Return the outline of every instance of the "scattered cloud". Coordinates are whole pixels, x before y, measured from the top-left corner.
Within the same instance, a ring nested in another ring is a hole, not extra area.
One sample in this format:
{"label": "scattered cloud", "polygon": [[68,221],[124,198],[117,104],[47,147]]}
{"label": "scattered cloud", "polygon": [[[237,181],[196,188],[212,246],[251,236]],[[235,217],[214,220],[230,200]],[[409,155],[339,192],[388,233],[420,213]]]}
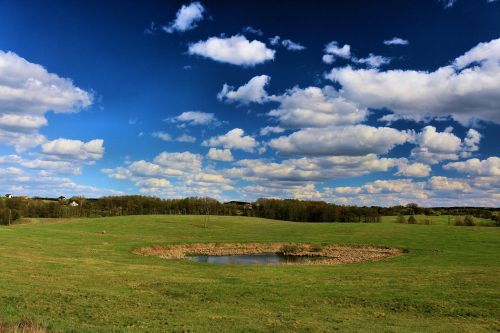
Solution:
{"label": "scattered cloud", "polygon": [[411,135],[410,133],[387,127],[373,127],[365,125],[357,125],[353,126],[314,128],[304,128],[289,135],[273,139],[269,142],[269,146],[279,151],[280,154],[285,155],[318,156],[360,156],[370,154],[386,154],[397,145],[403,144],[411,140]]}
{"label": "scattered cloud", "polygon": [[500,83],[500,38],[486,43],[479,44],[463,55],[455,59],[452,64],[439,68],[433,72],[409,70],[396,70],[380,71],[376,69],[354,69],[350,66],[332,69],[327,78],[340,84],[343,97],[365,107],[379,109],[386,108],[403,118],[413,119],[418,121],[430,118],[451,116],[456,120],[465,125],[477,120],[482,120],[500,123],[500,114],[497,107],[500,103],[500,91],[498,87]]}
{"label": "scattered cloud", "polygon": [[234,159],[230,149],[224,149],[210,148],[207,157],[212,160],[222,161],[229,162],[233,161]]}
{"label": "scattered cloud", "polygon": [[267,127],[261,128],[260,133],[261,136],[266,136],[272,134],[279,134],[284,132],[286,130],[282,128],[275,126],[265,126]]}
{"label": "scattered cloud", "polygon": [[105,150],[103,146],[104,140],[100,139],[96,139],[86,142],[75,140],[61,138],[44,143],[41,147],[43,154],[63,160],[67,159],[72,160],[84,160],[95,161],[99,160],[103,157]]}
{"label": "scattered cloud", "polygon": [[449,163],[443,166],[444,169],[449,170],[455,170],[461,173],[465,173],[472,176],[487,176],[496,177],[500,176],[500,157],[490,157],[484,160],[480,160],[476,158],[471,159],[461,162],[455,162]]}
{"label": "scattered cloud", "polygon": [[188,5],[183,5],[178,11],[175,18],[172,22],[162,28],[166,33],[180,32],[184,32],[196,28],[198,22],[202,20],[205,9],[200,2],[194,2]]}
{"label": "scattered cloud", "polygon": [[226,133],[226,134],[211,138],[207,140],[203,141],[202,145],[212,147],[222,147],[228,149],[239,149],[248,152],[254,152],[256,147],[257,149],[258,143],[253,137],[244,135],[244,130],[239,128],[235,128]]}
{"label": "scattered cloud", "polygon": [[268,96],[265,88],[268,84],[271,78],[266,75],[254,76],[249,82],[244,85],[240,86],[238,89],[234,90],[234,87],[224,84],[222,90],[218,93],[217,98],[222,101],[231,102],[238,102],[242,104],[247,104],[251,102],[258,103],[262,103],[267,101]]}
{"label": "scattered cloud", "polygon": [[355,63],[362,64],[366,64],[368,67],[373,68],[378,68],[391,62],[391,58],[386,57],[377,55],[370,53],[368,57],[364,58],[357,58],[353,57],[352,60]]}
{"label": "scattered cloud", "polygon": [[393,38],[388,40],[384,40],[383,44],[384,43],[386,45],[409,45],[409,41],[398,37],[393,37]]}
{"label": "scattered cloud", "polygon": [[218,120],[213,113],[209,113],[197,111],[188,111],[183,113],[173,118],[168,118],[164,120],[176,123],[178,123],[184,126],[202,125],[217,124]]}
{"label": "scattered cloud", "polygon": [[249,33],[254,34],[260,36],[264,35],[263,34],[263,31],[259,29],[254,28],[251,26],[247,26],[243,28],[243,32],[245,33]]}
{"label": "scattered cloud", "polygon": [[172,136],[169,134],[165,132],[160,131],[156,131],[151,134],[152,137],[162,140],[166,142],[173,141]]}
{"label": "scattered cloud", "polygon": [[284,47],[288,50],[293,51],[301,51],[305,49],[305,46],[302,45],[298,43],[294,42],[289,39],[283,39],[281,43],[283,47]]}
{"label": "scattered cloud", "polygon": [[272,98],[280,103],[279,107],[270,111],[269,116],[278,120],[281,127],[286,128],[319,127],[347,125],[359,123],[365,119],[368,113],[367,109],[361,109],[355,104],[341,97],[337,91],[331,86],[325,86],[324,88],[310,87],[303,89],[296,87],[286,91],[283,95]]}
{"label": "scattered cloud", "polygon": [[40,128],[47,125],[46,113],[50,111],[56,113],[76,113],[91,105],[93,100],[92,94],[75,86],[71,80],[49,72],[42,66],[32,63],[12,52],[0,52],[0,142],[6,145],[13,146],[19,151],[39,145],[46,141],[45,137],[38,132]]}
{"label": "scattered cloud", "polygon": [[257,40],[250,41],[244,36],[240,35],[236,35],[231,37],[211,37],[204,41],[200,41],[189,45],[188,53],[192,55],[197,55],[208,58],[218,62],[227,63],[242,66],[254,66],[274,59],[275,51],[267,48],[265,44]]}

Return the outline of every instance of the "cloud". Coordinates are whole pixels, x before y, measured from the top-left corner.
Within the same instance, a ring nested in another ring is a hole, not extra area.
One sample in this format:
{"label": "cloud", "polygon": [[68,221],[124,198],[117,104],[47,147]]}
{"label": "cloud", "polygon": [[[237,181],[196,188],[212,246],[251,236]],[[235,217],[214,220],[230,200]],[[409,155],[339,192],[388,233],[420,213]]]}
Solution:
{"label": "cloud", "polygon": [[165,132],[160,131],[156,131],[156,132],[151,133],[151,136],[155,138],[157,138],[166,142],[173,141],[172,136],[169,134]]}
{"label": "cloud", "polygon": [[411,134],[388,127],[373,127],[365,125],[356,125],[354,126],[315,128],[308,128],[302,129],[289,135],[273,139],[269,142],[269,146],[278,150],[283,155],[322,156],[330,155],[335,156],[347,155],[348,156],[360,156],[373,153],[376,154],[386,154],[397,145],[403,144],[411,140]]}
{"label": "cloud", "polygon": [[331,54],[325,54],[324,56],[323,54],[322,61],[327,64],[331,64],[335,61],[335,57]]}
{"label": "cloud", "polygon": [[176,123],[181,123],[184,125],[205,125],[218,123],[217,119],[213,113],[209,113],[197,111],[189,111],[181,113],[179,116],[173,118],[165,119],[169,121]]}
{"label": "cloud", "polygon": [[251,26],[247,26],[243,28],[243,32],[246,33],[250,33],[255,34],[259,36],[261,36],[263,35],[263,31],[259,29],[254,28]]}
{"label": "cloud", "polygon": [[261,76],[256,76],[249,80],[246,84],[241,86],[236,90],[233,89],[235,88],[224,83],[222,90],[218,93],[217,98],[222,101],[231,102],[238,102],[242,104],[247,104],[251,102],[258,103],[262,103],[267,101],[268,96],[265,88],[268,84],[271,78],[266,75],[259,75]]}
{"label": "cloud", "polygon": [[432,126],[426,126],[416,135],[415,140],[418,146],[411,151],[411,157],[428,164],[436,164],[445,160],[457,160],[461,156],[468,157],[472,151],[477,151],[481,135],[476,130],[472,129],[468,131],[463,143],[459,137],[451,133],[451,129],[448,129],[443,132],[437,132],[436,128]]}
{"label": "cloud", "polygon": [[266,136],[272,134],[277,134],[282,133],[286,130],[282,128],[274,126],[267,126],[263,128],[261,128],[260,133],[261,136]]}
{"label": "cloud", "polygon": [[368,57],[364,58],[358,58],[352,57],[352,61],[359,64],[366,64],[368,67],[373,68],[378,68],[391,62],[391,58],[386,57],[377,55],[370,53]]}
{"label": "cloud", "polygon": [[188,5],[183,5],[177,12],[175,20],[162,28],[168,33],[179,32],[183,32],[194,29],[197,25],[197,23],[203,19],[203,13],[205,12],[205,8],[203,6],[200,2],[194,2]]}
{"label": "cloud", "polygon": [[457,0],[439,0],[437,1],[442,2],[444,8],[447,9],[453,7],[453,6]]}
{"label": "cloud", "polygon": [[41,147],[43,153],[47,155],[54,156],[61,159],[80,160],[86,160],[95,161],[99,160],[103,157],[105,150],[103,146],[104,140],[100,139],[96,139],[86,142],[75,140],[60,138],[55,140],[44,143]]}
{"label": "cloud", "polygon": [[279,44],[281,37],[279,36],[275,36],[271,38],[269,38],[269,43],[274,46],[277,46]]}
{"label": "cloud", "polygon": [[301,51],[305,49],[305,46],[302,45],[298,43],[294,42],[289,39],[283,39],[281,43],[287,50],[294,51]]}
{"label": "cloud", "polygon": [[364,107],[379,109],[386,108],[403,118],[413,119],[418,121],[430,118],[451,116],[456,120],[465,125],[475,120],[482,120],[500,123],[500,114],[497,107],[500,103],[500,45],[500,38],[486,43],[480,43],[469,51],[454,60],[452,64],[439,68],[432,72],[409,70],[396,70],[380,71],[376,69],[354,69],[349,66],[341,68],[334,68],[326,77],[331,80],[337,82],[341,85],[342,96]]}
{"label": "cloud", "polygon": [[428,185],[434,190],[440,191],[465,192],[471,192],[471,188],[467,181],[463,179],[454,179],[446,177],[440,176],[434,176],[428,181]]}
{"label": "cloud", "polygon": [[57,113],[75,113],[91,105],[93,99],[92,94],[74,86],[72,81],[49,72],[42,66],[30,62],[12,52],[6,52],[0,51],[0,143],[13,146],[19,151],[36,146],[46,141],[45,137],[38,133],[39,128],[47,125],[46,113],[50,111]]}
{"label": "cloud", "polygon": [[282,95],[273,98],[280,103],[278,108],[270,111],[268,115],[278,120],[281,127],[286,128],[319,127],[347,125],[358,123],[364,120],[368,114],[367,110],[358,108],[357,105],[343,98],[339,94],[333,87],[325,86],[324,88],[310,87],[303,89],[296,87],[289,90]]}
{"label": "cloud", "polygon": [[253,152],[258,145],[258,143],[253,137],[249,136],[245,136],[243,130],[239,128],[235,128],[226,133],[226,134],[215,137],[213,137],[208,140],[203,141],[202,145],[212,147],[222,147],[228,149],[239,149],[248,152]]}
{"label": "cloud", "polygon": [[400,159],[384,158],[378,158],[374,153],[362,156],[337,156],[315,157],[312,158],[306,157],[295,159],[287,159],[278,163],[261,159],[247,159],[236,162],[237,167],[225,170],[225,172],[228,176],[242,179],[246,181],[262,182],[267,186],[271,186],[273,182],[277,182],[282,186],[292,182],[292,183],[308,181],[324,181],[333,179],[355,177],[375,172],[380,172],[387,171],[400,163]]}
{"label": "cloud", "polygon": [[351,49],[350,45],[346,44],[344,46],[340,47],[338,43],[339,42],[333,41],[326,45],[324,50],[326,54],[329,54],[334,56],[343,58],[348,59],[351,57]]}
{"label": "cloud", "polygon": [[395,175],[399,176],[412,177],[427,177],[429,176],[431,171],[431,167],[429,165],[421,163],[409,163],[405,162],[398,165],[398,171]]}
{"label": "cloud", "polygon": [[175,139],[177,142],[192,143],[196,142],[196,138],[192,136],[186,134],[182,134]]}
{"label": "cloud", "polygon": [[461,162],[457,162],[449,163],[443,166],[444,169],[449,170],[453,169],[461,173],[465,173],[472,176],[489,176],[496,177],[500,176],[500,157],[490,157],[484,160],[480,160],[476,158],[471,159]]}
{"label": "cloud", "polygon": [[188,53],[192,55],[197,55],[211,59],[215,61],[242,66],[253,66],[274,59],[275,51],[267,48],[265,44],[256,40],[250,41],[246,39],[246,37],[240,35],[236,35],[231,37],[211,37],[205,41],[200,41],[189,45]]}
{"label": "cloud", "polygon": [[151,162],[143,160],[135,161],[124,167],[109,168],[100,170],[110,178],[123,181],[131,181],[135,186],[139,187],[139,192],[146,194],[165,197],[208,196],[219,198],[223,191],[235,189],[229,184],[231,180],[215,170],[208,169],[204,169],[202,164],[203,160],[203,156],[186,151],[179,153],[163,152],[156,156]]}
{"label": "cloud", "polygon": [[230,149],[224,149],[210,148],[208,153],[207,156],[208,158],[213,160],[229,162],[234,160]]}
{"label": "cloud", "polygon": [[393,37],[393,38],[388,40],[384,40],[383,44],[384,43],[386,45],[409,45],[409,41],[398,37]]}

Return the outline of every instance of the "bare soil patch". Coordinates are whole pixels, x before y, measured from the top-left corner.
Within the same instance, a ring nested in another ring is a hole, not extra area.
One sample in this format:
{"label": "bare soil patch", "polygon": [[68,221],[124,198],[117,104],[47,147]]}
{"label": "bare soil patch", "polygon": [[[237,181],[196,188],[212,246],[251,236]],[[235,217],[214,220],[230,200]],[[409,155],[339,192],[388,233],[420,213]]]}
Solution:
{"label": "bare soil patch", "polygon": [[237,255],[266,254],[274,253],[278,254],[302,256],[316,256],[324,258],[306,263],[309,264],[339,264],[381,260],[387,258],[402,255],[404,250],[396,248],[388,248],[369,246],[353,246],[323,245],[307,243],[277,243],[207,243],[185,244],[165,246],[155,246],[139,248],[134,253],[145,256],[154,256],[166,259],[181,259],[191,256],[214,256]]}

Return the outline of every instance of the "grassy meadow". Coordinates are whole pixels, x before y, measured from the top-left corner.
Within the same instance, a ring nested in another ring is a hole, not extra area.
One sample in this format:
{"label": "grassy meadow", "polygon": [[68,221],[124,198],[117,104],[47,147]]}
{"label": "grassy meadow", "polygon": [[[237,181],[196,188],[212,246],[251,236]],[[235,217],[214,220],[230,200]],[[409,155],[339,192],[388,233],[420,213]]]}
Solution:
{"label": "grassy meadow", "polygon": [[[27,223],[0,228],[0,323],[0,328],[24,321],[39,323],[48,331],[63,332],[345,332],[498,332],[500,328],[500,229],[489,227],[465,227],[447,226],[447,216],[433,217],[432,225],[412,225],[392,223],[397,218],[387,217],[380,223],[297,223],[242,217],[210,217],[209,228],[204,228],[204,216],[128,216],[111,218],[31,220]],[[376,262],[339,265],[292,265],[272,266],[204,264],[183,260],[165,260],[154,257],[144,257],[133,254],[134,249],[145,246],[205,242],[309,242],[331,244],[360,244],[408,248],[406,255]]]}

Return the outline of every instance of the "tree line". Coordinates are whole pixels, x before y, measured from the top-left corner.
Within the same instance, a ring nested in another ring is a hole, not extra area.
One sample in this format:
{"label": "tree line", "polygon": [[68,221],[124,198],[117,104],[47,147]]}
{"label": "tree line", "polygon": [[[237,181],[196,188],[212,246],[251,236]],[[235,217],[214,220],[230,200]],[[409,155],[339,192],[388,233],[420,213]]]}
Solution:
{"label": "tree line", "polygon": [[463,207],[448,208],[444,207],[424,208],[414,204],[409,204],[405,206],[383,207],[372,206],[368,207],[338,205],[321,201],[311,201],[291,199],[259,199],[253,203],[237,202],[223,203],[211,198],[192,197],[181,199],[161,199],[156,197],[135,195],[127,196],[111,196],[94,199],[75,197],[69,199],[35,198],[28,199],[18,198],[6,198],[0,199],[0,224],[9,224],[22,217],[35,218],[105,217],[110,216],[135,215],[169,214],[250,216],[290,221],[313,222],[354,222],[369,223],[380,222],[381,216],[409,215],[419,214],[430,215],[468,215],[490,219],[498,222],[499,208]]}

